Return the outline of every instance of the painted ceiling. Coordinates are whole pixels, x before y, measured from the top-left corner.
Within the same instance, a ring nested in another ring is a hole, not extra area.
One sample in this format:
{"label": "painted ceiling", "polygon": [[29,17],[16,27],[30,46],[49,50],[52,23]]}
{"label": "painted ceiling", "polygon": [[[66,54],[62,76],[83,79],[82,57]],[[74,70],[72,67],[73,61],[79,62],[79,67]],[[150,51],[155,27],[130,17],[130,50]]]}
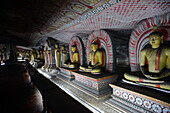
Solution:
{"label": "painted ceiling", "polygon": [[162,15],[170,12],[170,0],[5,0],[0,7],[0,40],[5,38],[6,39],[11,40],[15,37],[18,43],[19,39],[20,40],[26,43],[27,41],[27,45],[34,46],[41,44],[47,37],[52,37],[64,43],[68,43],[70,39],[74,36],[79,36],[83,38],[87,37],[92,31],[102,29],[108,29],[125,33],[133,30],[136,25],[142,20],[148,18]]}

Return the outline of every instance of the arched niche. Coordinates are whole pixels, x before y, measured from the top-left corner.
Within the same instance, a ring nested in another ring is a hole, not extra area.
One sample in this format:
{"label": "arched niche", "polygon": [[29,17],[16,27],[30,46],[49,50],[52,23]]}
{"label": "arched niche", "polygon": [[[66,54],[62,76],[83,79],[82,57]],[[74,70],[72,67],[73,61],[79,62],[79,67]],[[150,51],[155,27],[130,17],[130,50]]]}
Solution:
{"label": "arched niche", "polygon": [[85,63],[85,56],[84,45],[81,38],[77,36],[73,36],[75,37],[72,37],[69,43],[69,53],[71,57],[71,49],[72,45],[74,45],[75,43],[78,53],[79,51],[79,55],[80,65],[84,65]]}
{"label": "arched niche", "polygon": [[145,46],[149,44],[149,39],[148,37],[151,32],[153,32],[153,26],[156,25],[158,26],[158,31],[162,32],[162,33],[164,36],[164,42],[166,42],[170,40],[170,26],[167,25],[170,23],[170,14],[164,14],[166,15],[158,16],[141,21],[138,25],[133,31],[130,37],[129,44],[129,53],[130,63],[131,71],[139,71],[140,69],[140,61],[139,63],[140,56],[140,52]]}
{"label": "arched niche", "polygon": [[105,30],[98,30],[93,32],[89,35],[89,37],[88,38],[86,50],[87,58],[87,62],[89,62],[89,54],[91,51],[91,45],[94,40],[98,39],[99,47],[100,48],[105,52],[105,62],[106,62],[105,66],[105,70],[111,72],[115,72],[116,60],[116,50],[113,43],[113,40],[109,34],[109,32]]}

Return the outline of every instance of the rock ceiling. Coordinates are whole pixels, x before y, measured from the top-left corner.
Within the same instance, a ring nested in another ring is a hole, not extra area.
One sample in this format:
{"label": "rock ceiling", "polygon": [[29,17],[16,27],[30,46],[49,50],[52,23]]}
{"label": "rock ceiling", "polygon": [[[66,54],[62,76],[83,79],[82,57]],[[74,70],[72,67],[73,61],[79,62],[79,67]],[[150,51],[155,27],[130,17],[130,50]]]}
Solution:
{"label": "rock ceiling", "polygon": [[5,0],[0,6],[0,41],[3,39],[14,40],[23,42],[27,42],[28,45],[33,44],[32,46],[39,44],[48,37],[52,37],[62,42],[68,43],[71,37],[77,35],[81,37],[87,37],[93,30],[104,29],[110,29],[116,31],[120,31],[125,32],[134,28],[141,20],[152,17],[162,15],[166,13],[170,13],[170,4],[169,0]]}

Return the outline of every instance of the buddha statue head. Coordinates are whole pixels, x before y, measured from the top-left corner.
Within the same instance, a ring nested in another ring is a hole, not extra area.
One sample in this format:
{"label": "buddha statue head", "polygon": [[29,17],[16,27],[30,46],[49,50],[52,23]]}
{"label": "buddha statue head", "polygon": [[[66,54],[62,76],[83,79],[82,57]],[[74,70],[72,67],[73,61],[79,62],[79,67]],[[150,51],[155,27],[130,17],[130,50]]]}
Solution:
{"label": "buddha statue head", "polygon": [[55,45],[56,50],[57,49],[59,48],[59,44],[57,42]]}
{"label": "buddha statue head", "polygon": [[149,42],[152,46],[152,48],[158,48],[161,44],[162,42],[163,44],[163,37],[165,36],[161,35],[163,34],[157,31],[152,32],[149,36]]}
{"label": "buddha statue head", "polygon": [[98,43],[97,42],[93,42],[91,45],[92,50],[95,51],[98,49]]}
{"label": "buddha statue head", "polygon": [[74,52],[76,51],[76,45],[72,45],[71,49],[73,53]]}
{"label": "buddha statue head", "polygon": [[65,50],[65,46],[63,44],[62,46],[62,50]]}

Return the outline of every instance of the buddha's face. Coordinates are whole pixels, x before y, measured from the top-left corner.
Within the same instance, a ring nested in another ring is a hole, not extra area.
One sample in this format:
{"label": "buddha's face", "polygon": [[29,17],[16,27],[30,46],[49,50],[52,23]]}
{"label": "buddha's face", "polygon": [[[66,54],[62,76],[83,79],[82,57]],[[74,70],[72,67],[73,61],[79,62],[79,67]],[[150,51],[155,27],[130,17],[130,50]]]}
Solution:
{"label": "buddha's face", "polygon": [[74,52],[76,51],[76,47],[71,47],[73,53]]}
{"label": "buddha's face", "polygon": [[92,44],[91,47],[93,51],[96,51],[98,49],[98,45],[96,44]]}
{"label": "buddha's face", "polygon": [[161,40],[162,40],[162,36],[161,38],[160,36],[155,34],[156,35],[153,35],[149,36],[149,43],[153,46],[160,46]]}
{"label": "buddha's face", "polygon": [[57,44],[55,44],[55,47],[58,48],[60,46]]}
{"label": "buddha's face", "polygon": [[66,47],[62,46],[62,50],[66,49],[64,48]]}

